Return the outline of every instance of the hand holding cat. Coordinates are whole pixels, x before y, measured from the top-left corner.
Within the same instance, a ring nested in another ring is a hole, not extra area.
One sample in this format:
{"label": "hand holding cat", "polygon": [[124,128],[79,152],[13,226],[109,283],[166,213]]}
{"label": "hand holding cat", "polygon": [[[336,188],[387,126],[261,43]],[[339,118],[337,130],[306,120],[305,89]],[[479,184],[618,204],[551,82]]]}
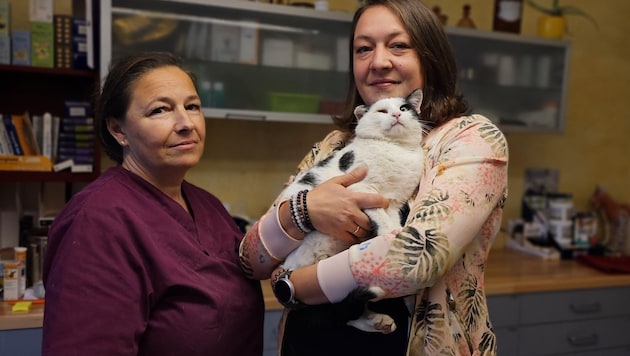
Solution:
{"label": "hand holding cat", "polygon": [[324,182],[311,190],[308,194],[308,209],[313,226],[319,231],[351,244],[357,243],[359,238],[364,238],[370,235],[371,229],[370,219],[362,210],[372,208],[388,208],[389,201],[379,194],[354,192],[345,188],[352,184],[361,181],[367,174],[367,166],[361,166],[346,174],[335,177]]}

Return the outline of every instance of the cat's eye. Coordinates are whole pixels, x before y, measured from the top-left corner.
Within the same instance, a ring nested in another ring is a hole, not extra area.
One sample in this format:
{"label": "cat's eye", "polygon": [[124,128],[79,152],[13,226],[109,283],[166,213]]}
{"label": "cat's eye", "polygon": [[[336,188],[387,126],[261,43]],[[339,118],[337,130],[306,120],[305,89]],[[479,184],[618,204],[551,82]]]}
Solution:
{"label": "cat's eye", "polygon": [[402,111],[407,111],[412,109],[410,104],[405,104],[400,107],[401,112]]}

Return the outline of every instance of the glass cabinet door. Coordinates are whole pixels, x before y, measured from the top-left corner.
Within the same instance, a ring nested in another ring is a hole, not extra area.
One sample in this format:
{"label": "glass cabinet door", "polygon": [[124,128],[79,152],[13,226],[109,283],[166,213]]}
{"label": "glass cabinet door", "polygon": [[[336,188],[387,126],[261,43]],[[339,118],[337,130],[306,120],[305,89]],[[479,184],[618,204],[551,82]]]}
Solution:
{"label": "glass cabinet door", "polygon": [[459,74],[458,82],[461,90],[465,95],[474,113],[480,113],[490,118],[506,132],[531,132],[558,133],[563,132],[566,101],[566,90],[568,78],[570,42],[549,40],[485,31],[454,28],[446,28],[457,58]]}
{"label": "glass cabinet door", "polygon": [[[349,39],[353,14],[239,0],[102,0],[101,5],[101,75],[105,75],[110,61],[139,50],[161,50],[175,52],[195,74],[206,117],[258,120],[331,123],[330,115],[341,113],[347,88]],[[471,105],[472,112],[482,114],[493,120],[506,132],[561,133],[564,128],[570,49],[570,42],[447,26],[446,31],[454,48],[459,70],[459,86]]]}
{"label": "glass cabinet door", "polygon": [[222,1],[176,0],[145,1],[137,0],[106,0],[101,3],[103,48],[101,72],[104,76],[111,61],[134,52],[144,50],[160,50],[173,52],[182,57],[187,67],[195,73],[205,116],[217,118],[255,119],[281,121],[331,122],[330,115],[341,113],[347,87],[349,35],[352,15],[348,13],[321,11],[284,5],[276,5],[244,1],[226,0]]}

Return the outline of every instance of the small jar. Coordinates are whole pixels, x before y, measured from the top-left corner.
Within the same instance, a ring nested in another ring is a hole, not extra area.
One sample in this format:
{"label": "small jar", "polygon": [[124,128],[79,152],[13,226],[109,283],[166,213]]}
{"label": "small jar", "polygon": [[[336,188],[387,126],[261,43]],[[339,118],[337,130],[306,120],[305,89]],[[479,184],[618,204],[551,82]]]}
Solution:
{"label": "small jar", "polygon": [[318,0],[314,2],[314,6],[315,10],[327,11],[329,10],[329,6],[328,1],[324,0]]}

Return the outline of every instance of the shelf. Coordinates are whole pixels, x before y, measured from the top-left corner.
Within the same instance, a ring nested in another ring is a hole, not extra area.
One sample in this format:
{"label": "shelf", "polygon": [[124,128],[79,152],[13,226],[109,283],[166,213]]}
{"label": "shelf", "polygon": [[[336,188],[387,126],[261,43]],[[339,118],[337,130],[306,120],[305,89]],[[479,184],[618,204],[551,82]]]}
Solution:
{"label": "shelf", "polygon": [[38,67],[18,65],[8,65],[0,64],[0,73],[6,74],[10,73],[13,74],[20,73],[20,75],[28,74],[39,75],[61,76],[68,77],[83,77],[92,80],[97,76],[97,72],[92,70],[83,70],[59,68],[52,68]]}
{"label": "shelf", "polygon": [[97,170],[90,173],[53,172],[16,171],[0,171],[0,182],[35,182],[39,181],[44,182],[66,182],[70,183],[75,182],[89,182],[94,180],[101,174]]}

